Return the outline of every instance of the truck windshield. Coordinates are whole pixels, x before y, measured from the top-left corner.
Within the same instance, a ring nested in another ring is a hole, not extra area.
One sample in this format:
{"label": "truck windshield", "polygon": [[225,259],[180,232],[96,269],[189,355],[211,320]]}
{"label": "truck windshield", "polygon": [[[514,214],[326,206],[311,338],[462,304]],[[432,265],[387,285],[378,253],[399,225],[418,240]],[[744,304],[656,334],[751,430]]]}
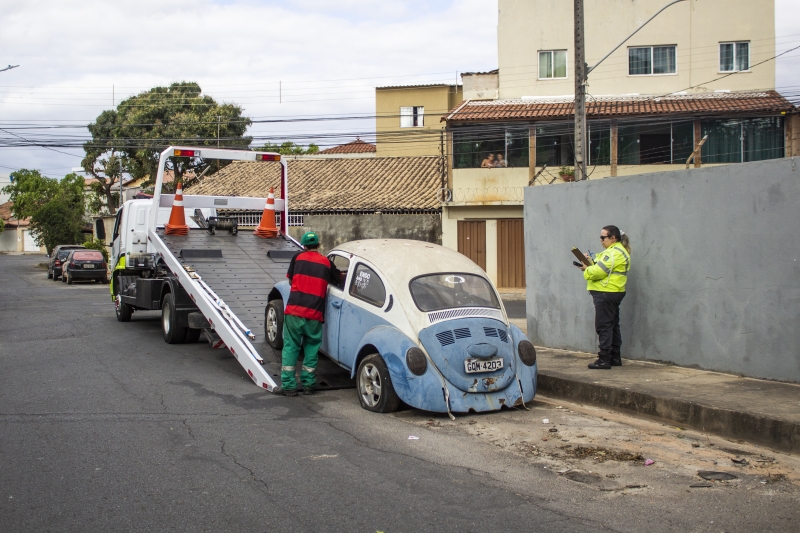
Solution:
{"label": "truck windshield", "polygon": [[410,282],[410,291],[417,307],[424,312],[463,307],[486,307],[500,309],[498,300],[488,280],[480,276],[468,274],[443,273],[417,277]]}

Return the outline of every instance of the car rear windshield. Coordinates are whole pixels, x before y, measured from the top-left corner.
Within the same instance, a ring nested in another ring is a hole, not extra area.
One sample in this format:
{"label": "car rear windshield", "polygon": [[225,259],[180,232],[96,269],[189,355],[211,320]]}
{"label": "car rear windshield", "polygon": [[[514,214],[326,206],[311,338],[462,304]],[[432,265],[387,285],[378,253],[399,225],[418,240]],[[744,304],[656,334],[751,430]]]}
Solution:
{"label": "car rear windshield", "polygon": [[500,308],[499,302],[489,281],[480,276],[468,274],[444,273],[417,277],[410,282],[410,290],[415,303],[421,311],[427,312],[445,309],[464,307],[481,307]]}
{"label": "car rear windshield", "polygon": [[63,249],[58,252],[57,257],[60,260],[65,260],[72,250],[73,249]]}
{"label": "car rear windshield", "polygon": [[81,260],[102,261],[104,256],[99,252],[75,252],[73,255],[73,260]]}

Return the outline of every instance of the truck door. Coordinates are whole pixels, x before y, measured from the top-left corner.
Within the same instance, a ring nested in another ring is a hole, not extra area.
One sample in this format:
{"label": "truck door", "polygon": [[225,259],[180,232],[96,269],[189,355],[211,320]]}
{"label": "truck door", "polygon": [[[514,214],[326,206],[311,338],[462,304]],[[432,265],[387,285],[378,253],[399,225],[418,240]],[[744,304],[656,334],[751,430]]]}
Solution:
{"label": "truck door", "polygon": [[112,269],[115,268],[118,263],[121,252],[121,240],[120,236],[123,212],[124,212],[124,206],[117,211],[112,237]]}
{"label": "truck door", "polygon": [[321,350],[330,358],[337,361],[339,360],[339,349],[338,351],[341,310],[350,262],[348,257],[339,253],[328,254],[328,258],[344,275],[337,285],[331,284],[328,287],[328,291],[326,300],[325,321]]}

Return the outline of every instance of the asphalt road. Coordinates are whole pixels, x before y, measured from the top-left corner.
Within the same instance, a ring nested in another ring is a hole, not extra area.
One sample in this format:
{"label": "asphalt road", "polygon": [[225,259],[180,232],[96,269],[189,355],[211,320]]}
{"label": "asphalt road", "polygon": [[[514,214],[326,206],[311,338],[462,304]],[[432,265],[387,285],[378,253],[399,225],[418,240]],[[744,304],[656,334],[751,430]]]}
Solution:
{"label": "asphalt road", "polygon": [[[353,390],[327,391],[311,397],[279,398],[256,388],[225,350],[212,350],[203,344],[169,346],[162,341],[157,313],[135,313],[132,323],[117,323],[106,285],[53,283],[36,265],[42,257],[0,255],[0,528],[1,532],[226,531],[400,532],[405,531],[720,531],[771,530],[771,519],[789,504],[780,495],[756,499],[744,492],[684,494],[684,484],[667,498],[645,493],[627,497],[603,492],[567,479],[482,440],[461,433],[424,431],[418,424],[432,416],[411,409],[392,416],[371,414],[360,408]],[[482,423],[491,423],[492,414],[479,416]]]}

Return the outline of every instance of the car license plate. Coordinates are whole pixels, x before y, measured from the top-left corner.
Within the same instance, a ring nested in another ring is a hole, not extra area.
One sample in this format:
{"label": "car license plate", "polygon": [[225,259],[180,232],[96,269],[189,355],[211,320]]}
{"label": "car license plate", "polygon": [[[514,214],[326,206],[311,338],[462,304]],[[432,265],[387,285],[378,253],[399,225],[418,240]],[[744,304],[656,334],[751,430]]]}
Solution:
{"label": "car license plate", "polygon": [[83,264],[83,268],[88,268],[90,269],[95,267],[95,265],[93,264]]}
{"label": "car license plate", "polygon": [[469,373],[492,372],[503,368],[503,358],[498,358],[484,359],[470,358],[465,361],[465,371]]}

